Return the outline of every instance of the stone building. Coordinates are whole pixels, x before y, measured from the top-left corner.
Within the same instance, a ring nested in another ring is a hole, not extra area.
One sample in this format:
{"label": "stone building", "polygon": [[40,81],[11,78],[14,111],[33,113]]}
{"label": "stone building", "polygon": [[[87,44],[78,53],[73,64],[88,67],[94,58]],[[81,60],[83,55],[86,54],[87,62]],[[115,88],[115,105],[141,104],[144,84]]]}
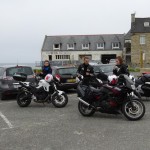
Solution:
{"label": "stone building", "polygon": [[124,47],[123,54],[123,58],[125,61],[125,63],[131,66],[131,30],[129,30],[129,32],[125,35],[124,40]]}
{"label": "stone building", "polygon": [[114,59],[117,56],[122,56],[122,52],[124,47],[124,34],[101,34],[99,35],[74,35],[54,36],[45,36],[45,37],[41,51],[41,59],[43,62],[46,58],[47,59],[51,61],[64,61],[68,60],[73,61],[80,61],[82,60],[84,56],[88,56],[91,60],[98,61],[105,63],[106,63],[106,61],[110,59]]}
{"label": "stone building", "polygon": [[130,30],[131,36],[131,61],[133,66],[138,66],[145,67],[150,66],[150,18],[135,18],[135,14],[132,14],[131,17],[131,32]]}

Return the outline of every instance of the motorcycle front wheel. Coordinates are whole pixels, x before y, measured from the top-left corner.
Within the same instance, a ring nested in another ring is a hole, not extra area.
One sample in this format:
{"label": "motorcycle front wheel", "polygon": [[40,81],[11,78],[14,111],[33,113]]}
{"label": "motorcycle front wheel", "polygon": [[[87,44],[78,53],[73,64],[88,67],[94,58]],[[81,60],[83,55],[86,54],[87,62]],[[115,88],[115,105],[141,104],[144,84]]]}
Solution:
{"label": "motorcycle front wheel", "polygon": [[139,120],[144,116],[145,112],[145,106],[143,102],[138,99],[134,99],[131,101],[127,101],[123,104],[122,108],[122,112],[127,119],[133,121]]}
{"label": "motorcycle front wheel", "polygon": [[67,105],[68,101],[68,97],[66,93],[62,93],[61,95],[57,95],[52,98],[52,103],[55,107],[60,108],[65,107]]}
{"label": "motorcycle front wheel", "polygon": [[31,101],[31,99],[26,92],[23,91],[21,92],[17,95],[17,104],[21,107],[26,107],[30,105]]}
{"label": "motorcycle front wheel", "polygon": [[95,112],[96,111],[92,108],[90,108],[86,105],[79,101],[78,105],[78,109],[80,113],[84,116],[92,116]]}

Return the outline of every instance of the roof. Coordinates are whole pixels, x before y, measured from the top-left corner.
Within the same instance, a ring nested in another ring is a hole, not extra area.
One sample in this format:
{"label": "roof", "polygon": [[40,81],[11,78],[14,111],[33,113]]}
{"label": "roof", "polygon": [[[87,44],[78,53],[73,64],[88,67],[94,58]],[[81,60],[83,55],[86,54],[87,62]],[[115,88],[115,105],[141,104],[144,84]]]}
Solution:
{"label": "roof", "polygon": [[0,66],[0,68],[8,68],[21,67],[28,67],[33,68],[31,66],[21,65],[2,65],[4,66]]}
{"label": "roof", "polygon": [[124,36],[125,40],[131,40],[131,28],[126,35],[125,33],[125,38]]}
{"label": "roof", "polygon": [[148,27],[144,27],[144,22],[149,22],[150,25],[150,18],[135,18],[135,22],[132,22],[131,25],[131,33],[150,33],[150,26]]}
{"label": "roof", "polygon": [[74,39],[74,37],[70,37],[68,41],[68,44],[75,44],[76,43]]}
{"label": "roof", "polygon": [[98,40],[95,42],[100,43],[105,43],[105,42],[102,36],[99,36]]}
{"label": "roof", "polygon": [[119,36],[115,36],[113,40],[112,39],[112,43],[120,43],[120,41],[118,37]]}
{"label": "roof", "polygon": [[52,69],[59,69],[72,68],[76,68],[76,67],[72,65],[70,66],[52,66]]}
{"label": "roof", "polygon": [[42,51],[53,51],[53,44],[58,44],[59,41],[61,44],[61,50],[67,50],[67,46],[68,42],[75,43],[75,50],[82,50],[82,44],[85,44],[90,43],[90,49],[93,50],[97,50],[97,46],[96,42],[105,42],[105,50],[112,50],[112,43],[115,42],[120,42],[121,47],[120,48],[119,50],[122,50],[124,45],[124,34],[101,34],[97,35],[68,35],[52,36],[45,36],[45,39],[43,44]]}

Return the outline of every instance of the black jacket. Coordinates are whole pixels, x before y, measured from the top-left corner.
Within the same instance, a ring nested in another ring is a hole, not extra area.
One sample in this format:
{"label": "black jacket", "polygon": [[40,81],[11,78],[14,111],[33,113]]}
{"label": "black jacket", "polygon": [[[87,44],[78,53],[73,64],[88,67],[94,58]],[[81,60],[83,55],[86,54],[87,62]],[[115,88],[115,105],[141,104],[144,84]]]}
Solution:
{"label": "black jacket", "polygon": [[84,77],[88,77],[90,75],[86,75],[86,73],[94,74],[94,70],[92,66],[88,64],[89,65],[85,65],[84,63],[82,64],[78,67],[77,73],[83,75]]}
{"label": "black jacket", "polygon": [[50,65],[48,66],[43,66],[42,71],[43,74],[42,75],[43,79],[47,74],[52,74],[52,69]]}
{"label": "black jacket", "polygon": [[129,76],[129,73],[128,66],[124,64],[120,65],[116,65],[114,69],[113,70],[113,74],[116,74],[114,75],[119,76],[121,74],[125,74]]}

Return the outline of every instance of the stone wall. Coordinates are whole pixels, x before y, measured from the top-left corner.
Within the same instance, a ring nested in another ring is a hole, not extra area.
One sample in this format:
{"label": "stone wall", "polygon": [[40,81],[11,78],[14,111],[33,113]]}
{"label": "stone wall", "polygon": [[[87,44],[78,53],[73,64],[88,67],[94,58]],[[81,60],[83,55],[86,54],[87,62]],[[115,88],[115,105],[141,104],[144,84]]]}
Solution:
{"label": "stone wall", "polygon": [[[131,61],[133,66],[140,66],[140,52],[141,50],[144,54],[145,52],[145,61],[143,61],[144,67],[150,66],[150,33],[135,33],[137,34],[133,34],[131,37]],[[140,45],[140,35],[145,35],[146,37],[146,44],[142,45]]]}

